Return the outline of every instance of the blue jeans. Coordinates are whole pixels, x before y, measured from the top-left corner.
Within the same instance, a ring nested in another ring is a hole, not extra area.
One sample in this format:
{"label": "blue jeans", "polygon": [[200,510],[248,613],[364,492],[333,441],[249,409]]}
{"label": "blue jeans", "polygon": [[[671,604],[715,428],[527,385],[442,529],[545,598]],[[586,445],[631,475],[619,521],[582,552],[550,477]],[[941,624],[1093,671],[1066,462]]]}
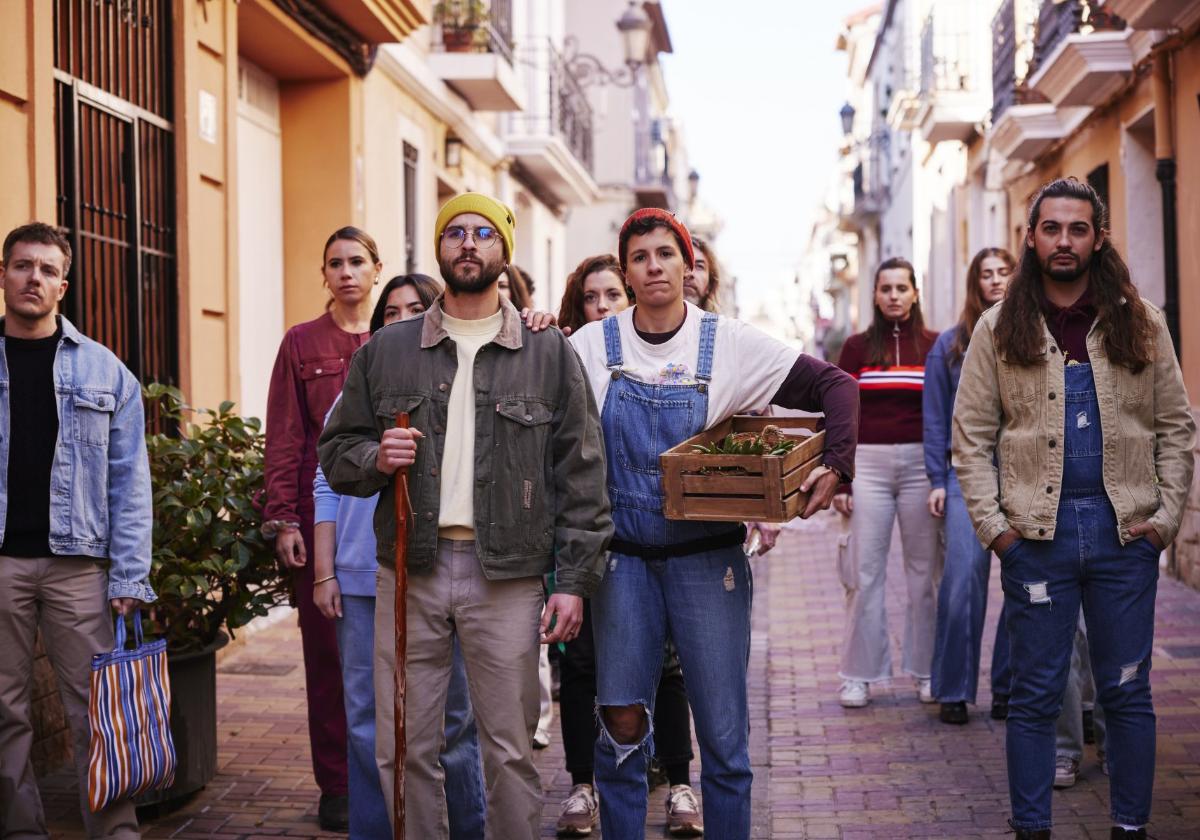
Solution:
{"label": "blue jeans", "polygon": [[986,614],[992,553],[980,545],[966,506],[956,474],[952,470],[947,477],[945,505],[945,558],[944,571],[938,594],[934,652],[932,666],[932,691],[941,703],[964,702],[975,703]]}
{"label": "blue jeans", "polygon": [[746,687],[750,639],[751,587],[750,569],[740,545],[706,553],[653,561],[615,553],[609,555],[606,574],[591,604],[597,659],[597,700],[599,707],[641,705],[648,710],[645,739],[635,744],[618,744],[602,723],[595,751],[595,776],[599,792],[603,836],[628,840],[643,838],[647,807],[647,762],[654,749],[652,716],[667,634],[675,641],[686,682],[702,764],[701,781],[707,836],[729,840],[749,837],[751,821],[748,700]]}
{"label": "blue jeans", "polygon": [[[391,837],[392,833],[376,762],[373,666],[375,597],[342,595],[343,617],[335,622],[341,660],[347,721],[350,805],[350,840],[372,840]],[[485,805],[480,751],[474,718],[468,693],[464,661],[456,638],[445,715],[445,746],[439,758],[444,770],[451,840],[476,840],[484,835]]]}
{"label": "blue jeans", "polygon": [[348,775],[350,803],[350,840],[373,840],[390,836],[391,828],[381,787],[375,755],[375,722],[373,649],[375,597],[342,595],[343,617],[334,622],[342,669],[343,691],[348,733]]}
{"label": "blue jeans", "polygon": [[1003,602],[998,617],[991,664],[991,687],[993,698],[1000,694],[1007,697],[1011,694],[1012,675],[1010,653],[1010,645],[1007,628],[1006,608]]}
{"label": "blue jeans", "polygon": [[1114,822],[1140,826],[1149,821],[1154,771],[1156,726],[1149,683],[1159,551],[1145,537],[1121,546],[1115,514],[1106,496],[1077,496],[1063,491],[1054,541],[1019,540],[1006,551],[1001,563],[1012,658],[1013,682],[1006,733],[1006,750],[1014,827],[1031,830],[1051,828],[1051,793],[1055,767],[1055,722],[1063,705],[1081,603],[1089,633],[1089,647],[1098,700],[1108,718],[1107,748],[1110,772],[1111,816]]}

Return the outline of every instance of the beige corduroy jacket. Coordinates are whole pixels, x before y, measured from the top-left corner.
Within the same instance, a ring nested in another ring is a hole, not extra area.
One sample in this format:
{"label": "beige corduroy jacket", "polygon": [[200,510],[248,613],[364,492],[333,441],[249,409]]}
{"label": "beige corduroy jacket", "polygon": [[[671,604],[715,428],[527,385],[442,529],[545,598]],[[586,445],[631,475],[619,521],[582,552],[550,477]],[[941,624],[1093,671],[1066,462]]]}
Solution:
{"label": "beige corduroy jacket", "polygon": [[[1011,526],[1027,539],[1050,540],[1054,538],[1063,470],[1063,438],[1065,426],[1064,372],[1059,349],[1043,319],[1043,364],[1023,366],[1008,362],[995,346],[994,329],[1002,304],[995,305],[980,317],[964,360],[953,418],[952,459],[978,539],[986,547]],[[1103,326],[1096,320],[1086,339],[1096,387],[1103,432],[1103,477],[1105,489],[1117,516],[1122,544],[1131,542],[1130,527],[1149,520],[1166,546],[1178,533],[1194,467],[1195,421],[1162,311],[1146,302],[1156,327],[1152,364],[1135,375],[1125,367],[1111,365],[1105,355]]]}

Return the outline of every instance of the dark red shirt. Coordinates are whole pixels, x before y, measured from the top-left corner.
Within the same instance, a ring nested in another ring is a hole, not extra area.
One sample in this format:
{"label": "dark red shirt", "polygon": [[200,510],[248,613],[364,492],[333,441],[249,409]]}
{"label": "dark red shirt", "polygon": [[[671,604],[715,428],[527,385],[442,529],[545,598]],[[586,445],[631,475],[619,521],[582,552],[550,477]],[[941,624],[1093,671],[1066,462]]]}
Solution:
{"label": "dark red shirt", "polygon": [[316,446],[327,413],[340,393],[348,373],[351,356],[369,339],[369,332],[355,334],[341,330],[328,312],[318,318],[291,328],[282,341],[271,377],[267,406],[266,451],[264,467],[267,501],[263,520],[310,521],[313,514],[313,482],[318,461]]}
{"label": "dark red shirt", "polygon": [[1066,307],[1058,307],[1043,296],[1043,313],[1050,332],[1058,346],[1063,352],[1064,363],[1074,361],[1082,363],[1089,363],[1086,339],[1097,315],[1097,310],[1089,286],[1076,302]]}
{"label": "dark red shirt", "polygon": [[888,357],[884,365],[872,363],[868,358],[867,332],[851,335],[843,346],[837,365],[858,380],[860,392],[860,420],[858,442],[862,444],[888,444],[917,443],[923,440],[922,406],[925,360],[938,335],[926,329],[914,337],[911,319],[900,324],[899,334],[887,336]]}

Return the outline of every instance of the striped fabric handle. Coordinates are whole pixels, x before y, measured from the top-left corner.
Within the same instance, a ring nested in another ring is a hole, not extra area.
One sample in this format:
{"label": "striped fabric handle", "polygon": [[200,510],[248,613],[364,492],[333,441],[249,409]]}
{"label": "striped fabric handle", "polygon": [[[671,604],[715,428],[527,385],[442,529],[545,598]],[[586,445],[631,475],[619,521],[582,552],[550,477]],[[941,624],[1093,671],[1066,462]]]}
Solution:
{"label": "striped fabric handle", "polygon": [[126,639],[125,620],[117,617],[114,650],[93,656],[89,710],[91,733],[89,748],[88,796],[91,812],[97,812],[118,800],[138,795],[152,789],[167,787],[173,783],[176,759],[169,723],[170,695],[165,639],[144,644],[142,637],[141,612],[134,615],[135,648],[125,650]]}

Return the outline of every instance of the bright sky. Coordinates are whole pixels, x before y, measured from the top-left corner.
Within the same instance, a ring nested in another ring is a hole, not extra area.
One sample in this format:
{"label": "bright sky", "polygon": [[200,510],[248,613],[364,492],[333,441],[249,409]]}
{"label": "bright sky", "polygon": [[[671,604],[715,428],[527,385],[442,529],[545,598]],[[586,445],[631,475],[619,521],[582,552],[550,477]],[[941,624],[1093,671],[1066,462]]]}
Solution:
{"label": "bright sky", "polygon": [[715,244],[728,274],[738,276],[738,294],[742,317],[753,315],[779,284],[792,282],[817,207],[828,189],[842,136],[838,112],[846,97],[846,55],[834,49],[843,19],[871,0],[681,0],[661,0],[675,54],[662,56],[673,113],[684,122],[691,166],[701,174],[701,195],[723,218],[726,226]]}

